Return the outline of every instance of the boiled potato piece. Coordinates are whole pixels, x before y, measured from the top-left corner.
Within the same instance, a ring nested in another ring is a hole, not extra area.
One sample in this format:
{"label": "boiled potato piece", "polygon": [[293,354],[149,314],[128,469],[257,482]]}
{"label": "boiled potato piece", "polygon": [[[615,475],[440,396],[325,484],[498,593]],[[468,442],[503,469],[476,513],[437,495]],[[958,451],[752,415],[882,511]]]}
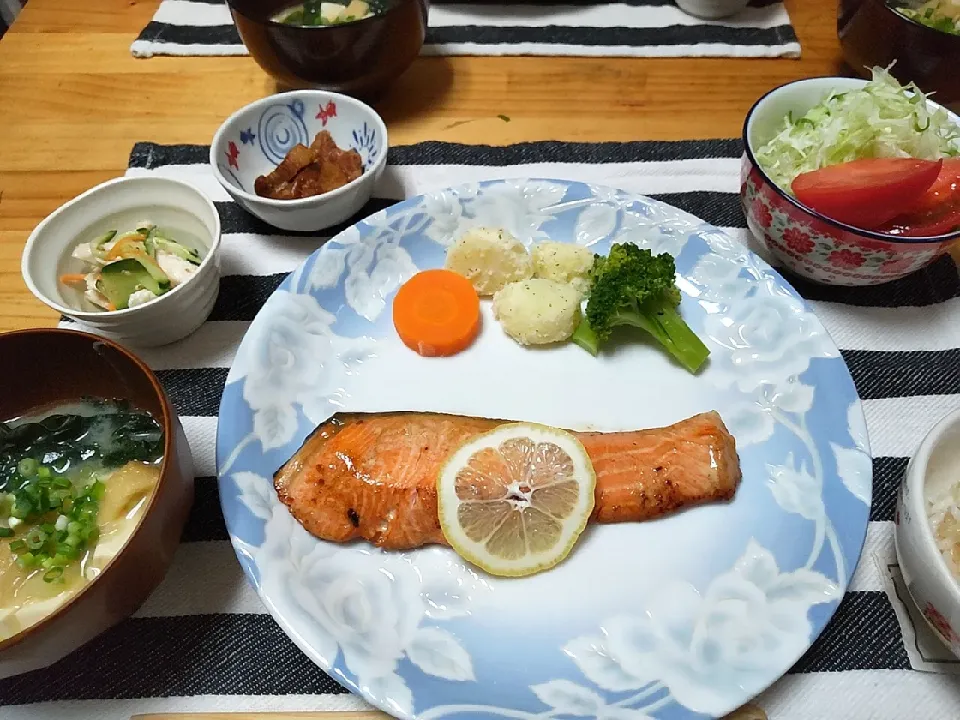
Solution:
{"label": "boiled potato piece", "polygon": [[538,345],[564,341],[570,338],[579,323],[581,315],[581,294],[571,285],[547,279],[534,278],[511,283],[496,293],[493,298],[494,315],[508,335],[522,345]]}
{"label": "boiled potato piece", "polygon": [[510,283],[529,278],[533,275],[532,261],[524,245],[506,230],[479,227],[470,230],[457,240],[447,251],[445,267],[469,279],[480,296],[490,296]]}
{"label": "boiled potato piece", "polygon": [[533,249],[532,254],[534,277],[552,280],[571,285],[584,297],[590,286],[590,274],[594,261],[594,253],[587,248],[575,244],[549,241],[538,243]]}

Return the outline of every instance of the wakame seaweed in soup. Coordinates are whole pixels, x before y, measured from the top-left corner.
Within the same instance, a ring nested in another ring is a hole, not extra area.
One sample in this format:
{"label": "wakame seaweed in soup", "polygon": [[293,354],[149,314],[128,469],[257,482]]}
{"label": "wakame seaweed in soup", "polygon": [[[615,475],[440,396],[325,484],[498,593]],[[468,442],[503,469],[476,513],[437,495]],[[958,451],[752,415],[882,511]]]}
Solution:
{"label": "wakame seaweed in soup", "polygon": [[0,491],[15,493],[25,480],[18,470],[23,459],[31,459],[50,467],[54,473],[68,474],[83,465],[98,465],[104,468],[116,468],[130,461],[157,462],[163,455],[163,431],[158,422],[148,413],[115,401],[85,400],[75,405],[64,406],[35,420],[20,418],[0,423]]}

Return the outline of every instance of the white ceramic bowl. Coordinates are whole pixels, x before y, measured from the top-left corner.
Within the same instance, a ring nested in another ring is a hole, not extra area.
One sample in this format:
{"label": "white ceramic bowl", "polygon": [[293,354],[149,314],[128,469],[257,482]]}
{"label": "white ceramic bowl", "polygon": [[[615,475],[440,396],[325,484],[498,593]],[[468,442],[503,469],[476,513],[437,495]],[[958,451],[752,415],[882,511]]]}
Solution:
{"label": "white ceramic bowl", "polygon": [[930,493],[951,484],[960,482],[960,410],[947,416],[930,431],[909,463],[900,489],[896,514],[895,537],[898,560],[905,582],[911,596],[935,634],[960,658],[960,583],[953,577],[936,545],[927,513],[927,499]]}
{"label": "white ceramic bowl", "polygon": [[[346,95],[318,90],[298,90],[271,96],[249,104],[229,117],[218,130],[211,145],[210,163],[215,176],[235,201],[255,216],[280,229],[291,231],[317,231],[343,222],[358,212],[370,198],[375,184],[386,165],[388,145],[387,129],[379,115],[367,105]],[[310,145],[317,134],[325,128],[340,148],[357,150],[363,161],[364,172],[359,178],[336,190],[317,196],[296,200],[275,200],[255,195],[254,179],[273,170],[296,144]]]}
{"label": "white ceramic bowl", "polygon": [[747,6],[749,0],[677,0],[678,6],[687,13],[697,17],[708,19],[717,19],[731,16],[740,12]]}
{"label": "white ceramic bowl", "polygon": [[[78,322],[81,328],[132,346],[149,347],[163,345],[182,339],[198,328],[209,316],[218,295],[220,272],[219,248],[221,232],[219,215],[212,201],[190,184],[162,177],[122,177],[98,185],[63,205],[40,223],[31,234],[23,251],[21,267],[24,281],[33,294],[48,306]],[[69,299],[75,291],[63,287],[58,280],[64,262],[77,244],[122,225],[132,224],[147,218],[166,228],[190,233],[206,246],[206,252],[196,274],[189,280],[156,299],[137,307],[110,312],[76,310]]]}

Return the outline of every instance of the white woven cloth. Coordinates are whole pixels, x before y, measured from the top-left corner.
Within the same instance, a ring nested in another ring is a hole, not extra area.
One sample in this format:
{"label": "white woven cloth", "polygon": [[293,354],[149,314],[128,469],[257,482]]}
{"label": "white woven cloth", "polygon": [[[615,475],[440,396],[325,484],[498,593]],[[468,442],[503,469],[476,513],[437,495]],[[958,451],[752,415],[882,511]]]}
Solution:
{"label": "white woven cloth", "polygon": [[[156,371],[181,417],[193,451],[197,475],[197,499],[170,574],[136,615],[49,669],[0,681],[0,717],[4,720],[127,720],[132,714],[157,712],[346,710],[367,708],[363,701],[346,693],[295,647],[272,619],[241,572],[220,513],[215,474],[215,438],[220,394],[237,346],[266,297],[324,240],[314,235],[285,236],[259,222],[233,203],[211,174],[206,146],[164,146],[141,142],[132,153],[130,175],[159,175],[191,181],[215,201],[223,224],[221,292],[211,318],[195,334],[178,344],[139,353]],[[756,700],[772,720],[942,720],[960,717],[960,675],[914,670],[913,631],[900,629],[904,606],[887,589],[886,569],[895,562],[892,538],[895,493],[907,460],[925,433],[947,412],[960,408],[960,282],[954,262],[945,257],[923,272],[884,287],[860,289],[829,288],[789,279],[808,300],[843,353],[862,398],[874,460],[873,506],[863,556],[845,597],[826,630],[790,672]],[[391,149],[387,168],[364,215],[407,197],[467,182],[509,177],[566,178],[650,195],[687,210],[749,243],[739,199],[739,140],[581,144],[548,142],[496,147],[428,143]]]}
{"label": "white woven cloth", "polygon": [[[746,57],[799,57],[800,46],[786,10],[780,0],[752,0],[751,5],[735,16],[715,21],[703,20],[682,12],[672,0],[622,0],[618,2],[598,2],[587,0],[558,0],[557,4],[479,3],[466,0],[431,2],[428,33],[422,53],[436,55],[539,55],[670,57],[687,56]],[[155,16],[130,47],[136,57],[160,55],[201,56],[247,54],[224,0],[163,0]]]}

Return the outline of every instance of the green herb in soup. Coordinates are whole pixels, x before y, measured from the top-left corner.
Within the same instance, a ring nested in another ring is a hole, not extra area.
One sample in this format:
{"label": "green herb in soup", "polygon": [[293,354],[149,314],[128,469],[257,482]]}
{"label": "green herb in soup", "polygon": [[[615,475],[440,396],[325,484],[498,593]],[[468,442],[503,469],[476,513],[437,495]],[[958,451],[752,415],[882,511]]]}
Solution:
{"label": "green herb in soup", "polygon": [[928,0],[919,4],[915,3],[899,3],[891,8],[898,13],[914,21],[940,31],[951,34],[960,35],[960,0]]}
{"label": "green herb in soup", "polygon": [[160,462],[163,455],[163,429],[149,413],[115,402],[94,400],[57,408],[44,414],[0,423],[0,641],[37,622],[93,579],[132,533],[159,478]]}
{"label": "green herb in soup", "polygon": [[329,2],[321,2],[317,0],[306,0],[306,2],[283,11],[274,16],[273,20],[284,24],[302,26],[326,26],[346,23],[367,18],[375,14],[370,3],[364,0],[351,0],[347,3]]}

